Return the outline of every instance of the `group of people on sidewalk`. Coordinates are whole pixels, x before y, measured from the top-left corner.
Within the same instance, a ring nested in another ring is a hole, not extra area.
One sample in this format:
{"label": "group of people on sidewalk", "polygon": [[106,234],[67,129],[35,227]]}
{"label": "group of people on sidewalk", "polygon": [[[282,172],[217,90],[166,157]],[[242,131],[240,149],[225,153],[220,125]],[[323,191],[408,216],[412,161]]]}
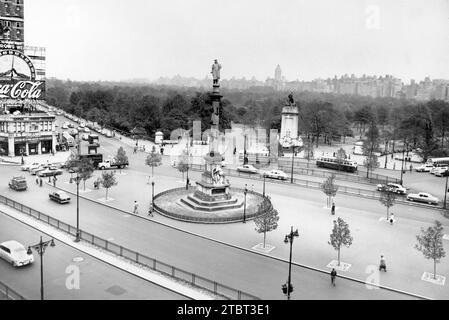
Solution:
{"label": "group of people on sidewalk", "polygon": [[[382,254],[381,256],[379,266],[379,271],[382,271],[387,272],[386,261],[385,257]],[[331,279],[331,285],[335,286],[336,285],[335,282],[337,276],[337,272],[336,271],[333,267],[330,273]]]}
{"label": "group of people on sidewalk", "polygon": [[[133,210],[133,214],[139,215],[137,214],[139,214],[138,210],[139,206],[139,203],[136,201],[134,201]],[[153,216],[153,210],[154,212],[153,205],[151,202],[150,205],[148,213],[149,216]]]}

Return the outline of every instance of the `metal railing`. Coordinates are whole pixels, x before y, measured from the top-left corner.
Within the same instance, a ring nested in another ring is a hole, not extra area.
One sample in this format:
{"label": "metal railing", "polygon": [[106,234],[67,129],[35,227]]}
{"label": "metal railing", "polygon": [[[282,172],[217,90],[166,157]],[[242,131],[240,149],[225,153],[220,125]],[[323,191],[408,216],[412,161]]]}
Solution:
{"label": "metal railing", "polygon": [[[400,183],[400,179],[392,177],[371,172],[369,174],[366,178],[366,171],[359,170],[355,173],[351,174],[336,170],[333,172],[320,169],[315,165],[315,161],[310,161],[310,163],[295,159],[294,162],[294,173],[299,174],[322,177],[327,177],[333,174],[336,174],[336,179],[341,180],[351,181],[359,183],[367,183],[371,184],[384,183]],[[291,172],[291,160],[285,159],[278,159],[278,168],[281,170]]]}
{"label": "metal railing", "polygon": [[5,284],[0,281],[0,300],[25,300],[27,299],[15,291]]}
{"label": "metal railing", "polygon": [[[190,285],[207,291],[225,299],[248,300],[259,300],[259,298],[250,294],[203,277],[188,271],[184,270],[150,257],[144,255],[140,253],[109,241],[82,230],[80,230],[80,238],[85,241],[109,252],[149,268],[160,273],[184,282]],[[68,224],[27,206],[17,202],[4,196],[0,195],[0,203],[4,204],[19,211],[37,219],[49,225],[76,237],[76,228]]]}
{"label": "metal railing", "polygon": [[[157,199],[167,194],[179,191],[185,190],[185,188],[177,188],[162,192],[158,194],[154,197],[154,208],[157,212],[161,214],[178,220],[199,223],[227,223],[243,221],[243,217],[216,217],[212,218],[204,217],[196,217],[183,215],[168,211],[164,209],[157,205],[156,200]],[[258,216],[264,215],[269,211],[273,209],[271,202],[268,198],[262,196],[263,195],[247,189],[247,193],[249,193],[258,196],[264,199],[263,202],[268,202],[266,208],[263,212],[259,212],[259,211],[245,215],[245,220],[250,220]],[[233,191],[239,191],[243,193],[244,189],[232,188]]]}
{"label": "metal railing", "polygon": [[[375,190],[358,189],[353,187],[343,186],[336,184],[338,188],[337,193],[341,193],[350,195],[379,200],[381,198],[381,194],[379,191]],[[263,181],[263,175],[259,173],[254,174],[250,173],[241,172],[237,170],[232,169],[228,169],[222,168],[222,171],[228,176],[238,177],[260,181]],[[293,185],[309,188],[317,189],[321,189],[323,183],[319,182],[302,179],[294,178],[293,181]],[[432,206],[425,204],[407,201],[405,197],[401,199],[399,195],[394,202],[405,205],[414,206],[425,207],[431,209],[441,209],[443,205],[437,206]],[[197,171],[204,171],[204,165],[190,164],[190,170]],[[276,183],[288,185],[291,185],[290,178],[286,180],[278,180],[270,179],[270,183]]]}

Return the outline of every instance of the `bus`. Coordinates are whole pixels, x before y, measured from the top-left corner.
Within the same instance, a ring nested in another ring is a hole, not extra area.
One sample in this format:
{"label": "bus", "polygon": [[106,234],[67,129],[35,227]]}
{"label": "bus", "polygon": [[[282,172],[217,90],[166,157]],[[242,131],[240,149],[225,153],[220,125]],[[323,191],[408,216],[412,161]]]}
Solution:
{"label": "bus", "polygon": [[343,160],[339,160],[334,157],[321,157],[317,159],[316,164],[318,167],[332,169],[336,170],[349,172],[353,172],[357,171],[358,164],[354,161],[348,160],[347,159]]}
{"label": "bus", "polygon": [[439,158],[428,158],[426,164],[431,164],[429,165],[435,166],[437,164],[449,164],[449,157],[441,157]]}

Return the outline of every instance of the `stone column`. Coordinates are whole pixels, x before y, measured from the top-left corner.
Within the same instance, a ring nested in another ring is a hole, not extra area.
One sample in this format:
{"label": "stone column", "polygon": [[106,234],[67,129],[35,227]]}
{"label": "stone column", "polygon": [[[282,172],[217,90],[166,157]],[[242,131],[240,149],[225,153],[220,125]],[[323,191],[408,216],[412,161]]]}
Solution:
{"label": "stone column", "polygon": [[38,154],[41,155],[42,154],[41,145],[41,141],[39,141],[38,144]]}
{"label": "stone column", "polygon": [[13,157],[15,156],[14,145],[14,138],[13,136],[9,136],[8,139],[8,155],[9,157]]}
{"label": "stone column", "polygon": [[26,142],[26,145],[25,152],[28,156],[29,154],[29,142]]}

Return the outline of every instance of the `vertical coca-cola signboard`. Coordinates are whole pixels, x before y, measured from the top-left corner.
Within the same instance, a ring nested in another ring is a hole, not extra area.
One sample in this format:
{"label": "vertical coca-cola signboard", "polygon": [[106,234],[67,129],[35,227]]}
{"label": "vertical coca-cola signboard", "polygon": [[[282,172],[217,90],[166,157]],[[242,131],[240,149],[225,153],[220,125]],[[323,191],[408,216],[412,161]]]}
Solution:
{"label": "vertical coca-cola signboard", "polygon": [[45,81],[36,80],[36,71],[30,59],[20,51],[9,49],[0,50],[0,98],[2,103],[13,104],[19,101],[36,100],[45,100]]}

